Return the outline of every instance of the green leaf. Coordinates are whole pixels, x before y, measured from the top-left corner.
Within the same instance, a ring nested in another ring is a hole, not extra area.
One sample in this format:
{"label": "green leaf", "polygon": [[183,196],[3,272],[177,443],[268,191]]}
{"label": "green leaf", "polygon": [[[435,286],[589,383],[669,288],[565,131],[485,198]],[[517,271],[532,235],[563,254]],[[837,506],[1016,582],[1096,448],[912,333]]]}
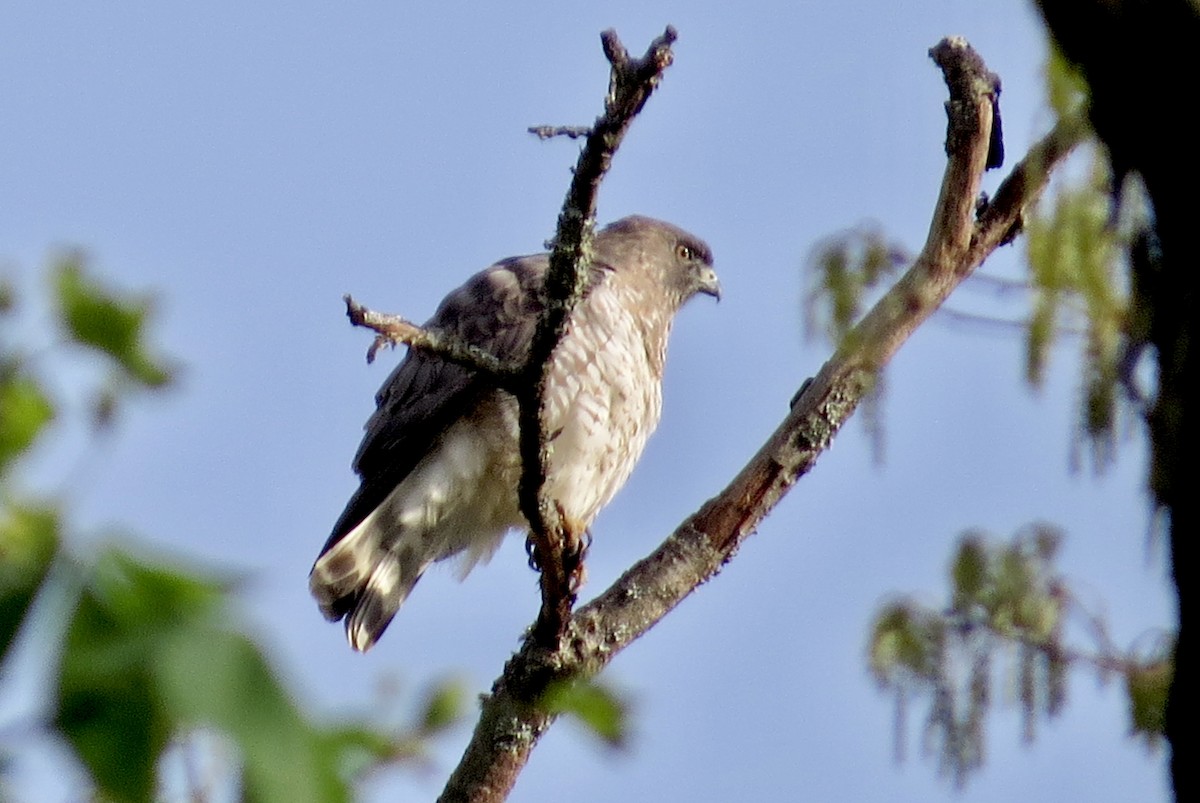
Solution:
{"label": "green leaf", "polygon": [[165,638],[178,632],[204,627],[214,618],[222,587],[216,582],[193,577],[179,571],[146,563],[113,548],[101,554],[93,567],[77,567],[80,597],[67,631],[58,680],[56,725],[90,772],[100,792],[116,801],[141,801],[149,799],[154,788],[158,758],[172,736],[179,731],[178,717],[163,703],[156,672]]}
{"label": "green leaf", "polygon": [[912,602],[902,601],[887,605],[876,617],[870,641],[870,664],[878,682],[885,687],[893,684],[898,678],[898,672],[906,672],[918,678],[931,678],[937,675],[942,625],[936,618],[922,611]]}
{"label": "green leaf", "polygon": [[350,789],[337,773],[345,744],[313,729],[304,718],[258,648],[246,636],[207,628],[181,630],[166,642],[154,671],[167,710],[182,724],[215,726],[233,738],[242,750],[244,799],[251,801],[311,801],[321,803],[350,800]]}
{"label": "green leaf", "polygon": [[1051,350],[1062,328],[1083,329],[1081,434],[1091,442],[1095,466],[1102,469],[1110,460],[1115,444],[1114,427],[1120,399],[1120,365],[1130,321],[1127,269],[1120,259],[1135,231],[1147,224],[1135,181],[1127,183],[1120,209],[1114,210],[1111,171],[1101,155],[1094,153],[1090,175],[1059,190],[1052,199],[1039,204],[1026,221],[1026,244],[1032,284],[1035,292],[1027,337],[1026,372],[1029,383],[1039,385]]}
{"label": "green leaf", "polygon": [[126,375],[141,384],[150,387],[166,386],[172,376],[170,368],[149,356],[142,335],[151,304],[144,298],[123,298],[86,276],[82,259],[78,254],[62,259],[54,271],[54,284],[63,324],[71,338],[77,342],[107,354],[121,367]]}
{"label": "green leaf", "polygon": [[51,508],[25,507],[9,503],[0,510],[0,662],[5,657],[34,597],[41,586],[58,548],[59,538],[59,524],[56,511]]}
{"label": "green leaf", "polygon": [[366,730],[319,731],[303,716],[258,647],[246,636],[225,630],[223,603],[228,584],[108,549],[90,569],[80,568],[81,598],[70,624],[59,677],[57,725],[91,773],[102,795],[117,801],[148,800],[153,791],[158,761],[171,738],[198,727],[214,727],[233,739],[241,751],[243,799],[251,801],[349,801],[351,789],[339,773],[351,748],[362,751]]}
{"label": "green leaf", "polygon": [[154,632],[161,630],[142,588],[114,586],[113,576],[98,572],[95,578],[84,578],[84,587],[69,627],[58,678],[56,725],[90,773],[100,792],[118,803],[149,800],[154,787],[156,762],[172,733],[174,726],[154,695],[151,668],[156,658]]}
{"label": "green leaf", "polygon": [[1132,731],[1153,744],[1165,734],[1165,714],[1168,694],[1174,673],[1174,663],[1173,658],[1174,644],[1170,649],[1146,661],[1131,663],[1126,672],[1125,681],[1129,700]]}
{"label": "green leaf", "polygon": [[369,769],[401,760],[411,760],[422,756],[422,744],[416,739],[395,739],[365,726],[353,724],[326,729],[318,734],[320,748],[332,756],[342,777],[352,778]]}
{"label": "green leaf", "polygon": [[806,329],[810,337],[821,331],[834,345],[840,345],[868,302],[867,294],[876,289],[908,261],[909,257],[901,245],[887,239],[877,228],[865,225],[826,238],[815,247],[809,257],[807,271],[810,287],[806,294]]}
{"label": "green leaf", "polygon": [[1060,118],[1079,114],[1088,101],[1089,87],[1080,72],[1065,59],[1058,47],[1051,42],[1049,59],[1046,66],[1047,95],[1051,106]]}
{"label": "green leaf", "polygon": [[447,680],[434,687],[428,694],[424,704],[424,709],[419,720],[419,730],[422,735],[430,736],[441,732],[452,726],[462,717],[466,692],[462,683],[455,680]]}
{"label": "green leaf", "polygon": [[965,610],[972,605],[982,602],[985,590],[990,579],[988,554],[986,545],[981,535],[977,533],[969,533],[962,538],[951,568],[954,606],[956,610]]}
{"label": "green leaf", "polygon": [[431,687],[424,696],[414,723],[397,734],[388,734],[358,723],[350,723],[318,731],[320,749],[330,755],[342,778],[355,778],[368,771],[404,764],[411,766],[426,764],[429,740],[461,721],[466,693],[465,685],[458,679],[444,679]]}
{"label": "green leaf", "polygon": [[545,694],[541,703],[550,713],[572,715],[595,735],[613,747],[623,747],[627,738],[627,706],[612,690],[591,681],[577,681],[552,685]]}
{"label": "green leaf", "polygon": [[20,373],[11,366],[0,365],[0,476],[9,464],[28,449],[54,415],[54,408],[39,384],[33,379]]}
{"label": "green leaf", "polygon": [[95,594],[103,598],[109,612],[124,627],[150,635],[173,631],[177,627],[201,621],[215,620],[223,600],[223,593],[230,585],[228,579],[205,577],[159,563],[154,563],[112,547],[101,554],[92,570],[91,586]]}

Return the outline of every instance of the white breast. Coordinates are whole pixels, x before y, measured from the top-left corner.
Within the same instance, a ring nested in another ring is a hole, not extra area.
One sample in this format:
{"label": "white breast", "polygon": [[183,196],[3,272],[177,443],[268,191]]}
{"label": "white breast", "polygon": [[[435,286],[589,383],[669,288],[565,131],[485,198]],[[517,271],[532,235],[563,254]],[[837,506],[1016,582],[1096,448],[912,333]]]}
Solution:
{"label": "white breast", "polygon": [[545,428],[552,438],[547,490],[573,521],[586,527],[626,482],[659,420],[661,409],[661,387],[658,369],[652,363],[640,324],[612,293],[596,292],[576,310],[568,333],[555,353],[547,395]]}

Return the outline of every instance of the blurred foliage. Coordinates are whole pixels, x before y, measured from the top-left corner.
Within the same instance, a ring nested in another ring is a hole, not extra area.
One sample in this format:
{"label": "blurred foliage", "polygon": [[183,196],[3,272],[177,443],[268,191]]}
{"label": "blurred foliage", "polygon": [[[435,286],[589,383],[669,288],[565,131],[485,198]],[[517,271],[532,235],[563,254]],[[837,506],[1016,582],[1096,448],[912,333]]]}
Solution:
{"label": "blurred foliage", "polygon": [[1089,100],[1089,89],[1083,76],[1066,60],[1053,40],[1049,44],[1049,56],[1045,69],[1045,75],[1047,98],[1051,108],[1059,119],[1074,117],[1084,111]]}
{"label": "blurred foliage", "polygon": [[[1065,333],[1081,341],[1080,415],[1075,444],[1089,446],[1093,466],[1102,470],[1114,457],[1118,425],[1124,413],[1143,411],[1153,391],[1139,388],[1138,370],[1146,336],[1146,310],[1138,310],[1132,287],[1131,266],[1151,238],[1152,227],[1149,202],[1138,177],[1128,174],[1119,185],[1115,184],[1106,151],[1096,143],[1079,154],[1090,161],[1082,175],[1063,181],[1028,214],[1025,224],[1027,257],[1033,300],[1027,326],[1026,377],[1034,387],[1042,381],[1051,351]],[[1058,118],[1079,118],[1089,104],[1089,90],[1083,77],[1052,47],[1046,70],[1047,98]]]}
{"label": "blurred foliage", "polygon": [[[1092,160],[1082,176],[1061,181],[1028,213],[1024,222],[1030,303],[1027,315],[995,317],[947,310],[958,321],[1003,326],[1026,334],[1025,376],[1034,387],[1042,383],[1052,350],[1066,335],[1081,341],[1080,417],[1074,444],[1090,446],[1093,466],[1103,469],[1113,457],[1119,414],[1149,395],[1138,391],[1134,375],[1142,337],[1130,299],[1130,249],[1142,239],[1149,224],[1148,203],[1134,178],[1114,189],[1106,154],[1096,145],[1081,150],[1081,156]],[[822,336],[837,347],[854,347],[845,340],[870,303],[887,289],[898,269],[912,259],[901,245],[888,239],[877,227],[866,225],[827,237],[813,249],[807,261],[804,312],[806,336]],[[1079,119],[1088,104],[1087,83],[1055,50],[1045,68],[1047,99],[1059,118]],[[882,383],[867,397],[863,413],[877,456],[881,453]]]}
{"label": "blurred foliage", "polygon": [[110,548],[81,573],[80,595],[67,631],[58,677],[55,724],[90,771],[100,789],[115,800],[149,800],[155,788],[159,758],[173,737],[197,727],[212,727],[229,736],[240,749],[242,799],[256,801],[295,800],[332,801],[352,799],[348,779],[338,775],[348,752],[370,750],[377,758],[386,755],[388,739],[356,728],[327,729],[305,718],[258,647],[249,638],[226,628],[228,585],[133,557],[126,551]]}
{"label": "blurred foliage", "polygon": [[1130,340],[1129,248],[1145,221],[1145,203],[1133,180],[1122,194],[1121,209],[1115,205],[1109,168],[1100,153],[1094,150],[1088,177],[1060,189],[1053,198],[1039,205],[1026,221],[1026,245],[1031,283],[1034,293],[1027,331],[1026,377],[1035,386],[1042,382],[1051,349],[1065,330],[1078,333],[1082,342],[1082,398],[1080,422],[1081,439],[1091,443],[1094,464],[1101,468],[1112,458],[1116,426],[1123,398],[1134,398],[1136,394],[1121,394],[1133,381],[1125,359]]}
{"label": "blurred foliage", "polygon": [[11,502],[0,497],[0,667],[37,592],[44,581],[59,546],[59,525],[57,512],[51,507],[34,507]]}
{"label": "blurred foliage", "polygon": [[889,281],[912,258],[902,246],[887,239],[877,226],[864,225],[825,238],[814,247],[808,259],[806,274],[809,286],[804,299],[806,333],[809,337],[822,336],[839,347],[873,297],[887,288]]}
{"label": "blurred foliage", "polygon": [[171,368],[159,359],[150,356],[143,330],[152,306],[147,298],[118,296],[85,273],[83,256],[76,251],[60,259],[53,272],[53,282],[59,310],[59,320],[69,337],[80,344],[106,354],[127,379],[152,388],[162,387],[171,380]]}
{"label": "blurred foliage", "polygon": [[1125,683],[1130,705],[1130,715],[1133,733],[1142,738],[1151,746],[1157,745],[1165,735],[1165,714],[1168,692],[1174,676],[1174,663],[1175,639],[1162,639],[1150,656],[1140,657],[1132,661],[1125,675]]}
{"label": "blurred foliage", "polygon": [[154,307],[150,297],[116,293],[88,274],[84,254],[73,250],[60,257],[52,267],[50,277],[59,326],[68,342],[105,356],[106,378],[92,393],[90,403],[92,424],[99,429],[113,423],[121,401],[132,390],[163,388],[173,381],[176,369],[170,362],[153,354],[144,337],[144,329]]}
{"label": "blurred foliage", "polygon": [[32,378],[23,374],[18,364],[7,360],[0,368],[0,477],[6,472],[10,463],[29,448],[54,415],[54,408],[38,383]]}
{"label": "blurred foliage", "polygon": [[570,716],[582,725],[588,731],[613,748],[621,748],[626,745],[628,737],[628,705],[610,688],[591,680],[576,680],[552,685],[547,690],[541,701],[542,706],[551,713]]}
{"label": "blurred foliage", "polygon": [[[110,801],[143,801],[160,798],[165,759],[192,734],[216,730],[232,743],[236,757],[229,782],[243,801],[351,801],[356,778],[369,771],[422,758],[427,741],[460,719],[464,694],[450,683],[431,690],[412,724],[388,732],[360,722],[321,724],[302,711],[263,652],[251,639],[230,626],[233,583],[208,572],[144,556],[129,546],[109,546],[83,556],[71,547],[61,501],[31,499],[17,487],[20,463],[71,410],[50,391],[56,378],[54,354],[32,360],[16,346],[16,316],[22,306],[12,281],[0,280],[0,662],[0,671],[10,671],[10,649],[20,637],[50,645],[58,663],[51,668],[53,696],[36,727],[63,738],[95,784],[94,797]],[[149,346],[146,333],[153,304],[147,298],[112,290],[91,276],[82,254],[73,253],[55,262],[50,272],[54,320],[66,339],[55,348],[79,348],[106,371],[99,390],[91,389],[93,424],[106,424],[134,394],[159,391],[170,384],[175,369]],[[0,789],[12,757],[20,755],[21,744],[1,744]],[[39,606],[39,598],[50,593],[63,604]],[[203,790],[188,789],[188,800],[206,800]]]}
{"label": "blurred foliage", "polygon": [[[876,615],[869,641],[869,667],[881,688],[895,695],[897,711],[896,752],[902,756],[908,703],[917,696],[930,699],[922,742],[925,753],[937,755],[940,770],[961,786],[983,762],[986,717],[997,695],[993,692],[996,656],[1008,657],[1015,666],[1002,675],[1008,679],[1007,696],[1019,705],[1025,740],[1033,740],[1039,718],[1057,715],[1066,701],[1068,669],[1085,666],[1103,680],[1116,673],[1125,678],[1131,702],[1132,728],[1153,743],[1161,733],[1166,690],[1170,675],[1171,650],[1161,650],[1146,659],[1117,651],[1109,642],[1103,623],[1080,606],[1053,565],[1063,536],[1057,530],[1041,524],[1027,527],[1008,542],[998,544],[977,531],[963,534],[949,566],[950,600],[944,609],[931,609],[908,597],[887,605]],[[1089,652],[1067,643],[1067,620],[1079,617],[1097,643]]]}

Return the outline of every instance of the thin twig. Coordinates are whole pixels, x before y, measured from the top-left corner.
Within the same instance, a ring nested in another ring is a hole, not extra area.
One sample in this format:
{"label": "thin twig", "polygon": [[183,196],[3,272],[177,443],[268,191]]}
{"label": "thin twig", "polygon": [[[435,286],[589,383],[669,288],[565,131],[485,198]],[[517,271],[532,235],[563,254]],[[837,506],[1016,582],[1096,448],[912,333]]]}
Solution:
{"label": "thin twig", "polygon": [[[986,329],[996,333],[1011,335],[1023,335],[1027,333],[1029,326],[1028,318],[1003,318],[960,310],[943,305],[937,312],[937,318],[944,323],[965,328],[972,328],[978,331]],[[1068,325],[1056,322],[1053,330],[1054,336],[1075,337],[1085,337],[1089,333],[1084,327]]]}
{"label": "thin twig", "polygon": [[962,285],[964,290],[968,289],[982,293],[988,293],[997,297],[1016,295],[1026,295],[1031,292],[1033,288],[1030,282],[1025,279],[1015,279],[991,275],[981,272],[975,272],[969,281]]}
{"label": "thin twig", "polygon": [[380,347],[403,345],[433,353],[443,359],[490,375],[493,380],[502,387],[511,388],[520,375],[523,366],[505,363],[489,352],[441,330],[419,326],[398,315],[377,312],[358,303],[349,294],[343,297],[347,310],[347,316],[353,325],[370,329],[377,334],[367,353],[367,362],[372,363]]}
{"label": "thin twig", "polygon": [[528,127],[528,132],[535,135],[541,140],[545,140],[561,136],[573,139],[585,137],[591,134],[592,128],[581,126],[559,126],[543,125]]}
{"label": "thin twig", "polygon": [[963,311],[947,306],[943,306],[936,311],[935,320],[943,324],[973,331],[1004,335],[1009,337],[1022,335],[1028,330],[1028,320],[1021,318],[1003,318]]}

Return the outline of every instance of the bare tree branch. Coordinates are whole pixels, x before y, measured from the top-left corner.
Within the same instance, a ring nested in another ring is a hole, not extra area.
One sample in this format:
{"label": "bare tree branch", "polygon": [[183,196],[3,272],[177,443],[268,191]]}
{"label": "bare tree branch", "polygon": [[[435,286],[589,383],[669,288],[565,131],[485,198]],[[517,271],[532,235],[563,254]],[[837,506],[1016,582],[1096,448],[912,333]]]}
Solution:
{"label": "bare tree branch", "polygon": [[1042,192],[1051,170],[1082,137],[1083,126],[1059,126],[1032,149],[1001,186],[994,201],[976,218],[976,202],[985,165],[998,159],[999,148],[993,133],[996,81],[973,50],[962,40],[944,40],[931,52],[946,75],[949,90],[949,160],[927,242],[912,267],[851,332],[817,376],[803,385],[784,421],[727,488],[685,520],[659,548],[629,569],[616,583],[571,616],[565,636],[554,646],[531,636],[509,661],[485,700],[473,737],[442,795],[441,801],[500,801],[506,797],[537,741],[555,719],[538,705],[550,683],[594,676],[621,650],[643,634],[701,584],[715,575],[799,478],[808,471],[872,385],[878,373],[903,342],[986,257],[1017,228],[1024,210]]}
{"label": "bare tree branch", "polygon": [[367,363],[373,362],[379,348],[385,346],[404,345],[436,354],[442,359],[488,374],[502,387],[511,388],[520,376],[523,366],[507,364],[485,350],[464,341],[446,332],[417,325],[400,316],[377,312],[358,303],[349,295],[344,295],[344,301],[347,307],[347,316],[353,325],[371,329],[378,334],[367,352]]}
{"label": "bare tree branch", "polygon": [[525,367],[525,380],[516,393],[520,406],[520,446],[523,468],[519,492],[520,507],[530,525],[529,555],[541,573],[542,608],[534,629],[535,638],[549,645],[563,632],[575,601],[574,589],[581,574],[586,535],[576,523],[565,521],[554,501],[541,492],[546,480],[547,442],[542,424],[545,389],[551,356],[562,337],[570,312],[584,296],[591,255],[598,188],[628,129],[673,60],[671,46],[677,35],[669,25],[641,58],[632,58],[611,28],[600,35],[611,70],[604,112],[591,127],[581,150],[558,222],[545,285],[545,304]]}

